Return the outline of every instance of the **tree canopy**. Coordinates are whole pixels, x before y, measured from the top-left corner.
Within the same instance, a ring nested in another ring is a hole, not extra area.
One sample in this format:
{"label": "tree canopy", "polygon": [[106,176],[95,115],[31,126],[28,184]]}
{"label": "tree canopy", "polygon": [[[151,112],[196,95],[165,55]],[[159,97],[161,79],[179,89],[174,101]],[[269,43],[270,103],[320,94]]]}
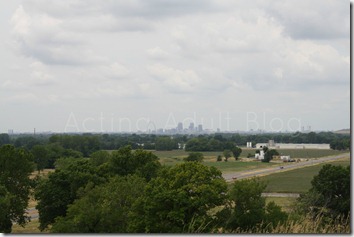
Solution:
{"label": "tree canopy", "polygon": [[229,218],[226,223],[226,228],[230,230],[237,230],[235,229],[248,230],[254,228],[262,224],[266,227],[269,223],[276,224],[281,221],[285,221],[288,215],[280,210],[282,209],[273,202],[271,202],[266,206],[265,198],[261,196],[267,185],[255,178],[252,179],[236,181],[232,187],[230,191],[230,199],[234,205],[231,205],[230,210]]}
{"label": "tree canopy", "polygon": [[134,207],[130,227],[130,231],[140,233],[144,232],[157,233],[180,233],[185,231],[193,223],[198,226],[212,221],[212,217],[208,215],[208,211],[215,207],[225,204],[227,187],[225,180],[222,177],[220,171],[213,167],[208,167],[196,162],[186,162],[170,168],[166,168],[162,170],[158,177],[154,178],[147,184],[144,195],[140,197]]}
{"label": "tree canopy", "polygon": [[123,233],[127,232],[127,227],[129,223],[129,214],[132,206],[136,199],[142,196],[146,182],[143,178],[136,176],[128,176],[124,177],[116,176],[111,179],[108,183],[90,189],[90,184],[85,188],[89,190],[83,190],[82,196],[69,206],[66,217],[59,217],[53,225],[51,231],[55,233]]}
{"label": "tree canopy", "polygon": [[0,205],[1,209],[0,220],[0,232],[11,233],[12,223],[15,222],[23,226],[28,220],[25,214],[29,199],[30,189],[33,185],[33,181],[29,177],[34,169],[33,156],[28,152],[23,149],[17,149],[12,145],[4,145],[0,147]]}
{"label": "tree canopy", "polygon": [[350,191],[351,187],[350,182],[350,166],[345,167],[341,166],[336,166],[329,164],[325,164],[311,182],[312,186],[310,190],[299,198],[299,208],[303,213],[307,213],[313,216],[320,214],[324,215],[331,218],[335,218],[341,215],[345,217],[350,214]]}

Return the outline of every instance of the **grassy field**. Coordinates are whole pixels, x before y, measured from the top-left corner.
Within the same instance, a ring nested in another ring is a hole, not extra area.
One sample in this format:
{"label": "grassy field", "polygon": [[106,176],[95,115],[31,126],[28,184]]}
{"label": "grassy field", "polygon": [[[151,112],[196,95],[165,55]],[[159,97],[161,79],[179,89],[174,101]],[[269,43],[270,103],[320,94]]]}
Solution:
{"label": "grassy field", "polygon": [[290,213],[292,211],[294,203],[295,203],[296,199],[297,198],[291,197],[266,197],[266,202],[267,204],[272,201],[273,201],[282,208],[283,211]]}
{"label": "grassy field", "polygon": [[[324,164],[316,165],[293,170],[286,171],[279,173],[269,175],[259,178],[268,183],[266,190],[266,192],[292,193],[303,193],[307,191],[311,186],[311,181],[314,176],[318,174],[319,170],[321,169]],[[346,158],[338,161],[331,162],[330,164],[337,165],[341,165],[345,166],[350,165],[350,158]]]}
{"label": "grassy field", "polygon": [[[203,164],[209,166],[213,166],[219,169],[224,173],[243,171],[261,168],[269,167],[278,164],[270,163],[264,163],[251,159],[247,162],[236,161],[231,157],[228,162],[216,162],[217,155],[222,155],[222,152],[201,152],[204,156]],[[280,154],[289,155],[293,158],[316,158],[340,154],[345,152],[339,151],[329,150],[307,149],[287,149],[285,150],[278,150]],[[183,158],[187,157],[190,152],[187,152],[183,150],[161,151],[154,151],[153,149],[152,153],[159,157],[160,163],[164,165],[171,166],[183,162]],[[254,155],[255,149],[243,149],[241,156],[241,158],[245,158],[249,152]]]}
{"label": "grassy field", "polygon": [[[329,156],[334,155],[336,155],[348,152],[348,151],[327,150],[323,149],[277,149],[278,152],[282,155],[289,155],[293,158],[316,158]],[[182,150],[163,151],[159,151],[151,150],[151,152],[158,156],[161,160],[168,158],[172,159],[173,158],[182,158],[188,156],[189,152]],[[246,158],[249,153],[250,155],[254,156],[256,149],[245,148],[244,147],[240,156],[242,158]],[[221,152],[200,152],[206,157],[213,157],[216,159],[217,156],[223,154],[223,152],[219,151]]]}
{"label": "grassy field", "polygon": [[[204,156],[203,164],[209,166],[213,166],[225,173],[241,171],[256,169],[269,167],[278,164],[270,163],[265,163],[257,161],[250,159],[246,162],[236,161],[233,157],[229,158],[228,162],[220,161],[222,162],[217,162],[216,159],[218,155],[222,155],[222,152],[202,152]],[[183,158],[187,157],[189,153],[185,151],[181,150],[175,150],[171,151],[151,151],[160,158],[160,163],[164,165],[171,166],[180,163],[184,163]]]}
{"label": "grassy field", "polygon": [[39,223],[38,219],[35,220],[33,220],[28,223],[23,227],[17,224],[14,224],[12,228],[12,232],[10,232],[14,234],[31,233],[49,233],[45,231],[44,232],[40,232],[39,228],[38,230],[39,224]]}
{"label": "grassy field", "polygon": [[213,166],[217,168],[223,172],[221,173],[227,173],[243,171],[265,168],[273,166],[277,166],[279,164],[273,163],[266,163],[258,161],[254,161],[244,162],[231,160],[227,162],[221,161],[223,162],[213,162],[207,161],[203,162],[203,164],[209,166]]}
{"label": "grassy field", "polygon": [[[291,158],[316,158],[334,155],[340,154],[348,152],[348,151],[327,150],[325,150],[327,149],[275,149],[282,155],[290,155]],[[247,157],[248,153],[254,156],[256,149],[243,148],[241,155],[241,157]]]}

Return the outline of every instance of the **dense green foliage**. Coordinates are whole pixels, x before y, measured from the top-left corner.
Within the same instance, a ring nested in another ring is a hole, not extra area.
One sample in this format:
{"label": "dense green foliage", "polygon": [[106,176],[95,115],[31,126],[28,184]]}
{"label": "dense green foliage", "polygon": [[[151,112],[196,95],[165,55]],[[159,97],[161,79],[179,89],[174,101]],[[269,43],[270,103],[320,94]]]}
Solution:
{"label": "dense green foliage", "polygon": [[[12,144],[16,147],[20,147],[29,150],[33,150],[35,154],[35,161],[37,164],[37,170],[42,170],[43,168],[54,168],[54,164],[57,159],[63,157],[88,157],[93,153],[100,150],[116,150],[128,145],[135,149],[158,150],[163,150],[182,149],[185,144],[185,151],[218,151],[231,150],[236,160],[239,156],[240,151],[238,146],[244,146],[248,141],[254,144],[271,140],[282,143],[330,143],[331,148],[337,150],[346,150],[350,149],[350,135],[338,134],[327,132],[314,133],[316,132],[304,133],[297,132],[295,133],[280,133],[258,134],[239,134],[235,133],[204,135],[184,135],[176,134],[168,136],[164,135],[146,134],[93,134],[87,133],[79,135],[80,134],[33,135],[24,134],[16,135],[0,134],[0,145],[7,144]],[[41,148],[45,147],[47,151],[38,149],[38,144]]]}
{"label": "dense green foliage", "polygon": [[55,233],[125,233],[130,222],[129,215],[132,206],[136,199],[142,196],[145,188],[145,180],[137,176],[129,176],[123,177],[117,176],[110,179],[109,183],[92,188],[89,184],[83,192],[82,196],[69,206],[66,217],[59,217],[54,224],[51,231]]}
{"label": "dense green foliage", "polygon": [[265,191],[266,184],[261,182],[257,179],[251,179],[249,180],[244,180],[236,181],[232,188],[230,192],[230,199],[233,203],[233,207],[231,207],[230,213],[226,223],[226,229],[232,231],[237,229],[246,230],[262,225],[267,226],[270,224],[275,225],[286,220],[288,215],[280,210],[282,209],[273,202],[271,202],[266,205],[265,198],[260,195]]}
{"label": "dense green foliage", "polygon": [[142,150],[137,150],[133,152],[130,146],[121,148],[117,151],[113,151],[109,160],[104,167],[106,172],[111,175],[120,175],[122,176],[132,174],[137,174],[143,177],[147,180],[149,180],[156,175],[161,165],[158,161],[157,156],[149,152]]}
{"label": "dense green foliage", "polygon": [[223,155],[225,159],[226,160],[223,160],[227,162],[228,160],[232,155],[232,154],[231,150],[227,149],[223,151]]}
{"label": "dense green foliage", "polygon": [[343,138],[337,138],[331,141],[330,144],[331,149],[338,150],[345,150],[350,149],[350,137],[345,137]]}
{"label": "dense green foliage", "polygon": [[11,233],[12,223],[15,222],[22,225],[26,223],[29,219],[24,214],[28,204],[30,189],[33,185],[33,183],[29,178],[29,176],[34,169],[33,157],[30,153],[22,149],[17,149],[11,145],[4,145],[0,147],[0,208],[0,232]]}
{"label": "dense green foliage", "polygon": [[88,185],[94,186],[105,183],[110,177],[121,176],[125,176],[135,174],[143,178],[147,181],[156,176],[160,165],[157,157],[150,152],[139,150],[133,152],[130,146],[115,151],[110,155],[104,151],[92,153],[92,160],[84,158],[61,158],[57,160],[55,172],[49,174],[48,179],[41,179],[36,189],[35,196],[38,201],[37,209],[40,215],[40,229],[42,230],[54,223],[57,217],[66,217],[68,206],[79,198],[78,192]]}
{"label": "dense green foliage", "polygon": [[178,145],[177,141],[171,138],[172,137],[167,137],[161,136],[156,139],[155,145],[155,149],[159,151],[162,150],[169,150],[178,149]]}
{"label": "dense green foliage", "polygon": [[[261,193],[265,188],[264,184],[256,180],[237,181],[229,192],[220,171],[213,167],[207,162],[195,162],[203,160],[203,153],[191,152],[183,164],[181,157],[178,164],[169,168],[161,166],[157,156],[145,149],[170,150],[186,145],[186,151],[215,151],[222,152],[227,159],[232,156],[237,160],[243,150],[236,145],[244,145],[246,141],[265,142],[271,139],[281,142],[330,143],[332,148],[341,150],[349,148],[350,137],[331,133],[294,134],[264,134],[256,135],[222,134],[193,136],[179,135],[168,136],[125,134],[98,134],[39,136],[10,136],[0,133],[0,144],[15,144],[1,146],[0,151],[0,227],[2,231],[9,232],[13,223],[25,224],[27,220],[24,212],[28,203],[30,189],[33,182],[28,177],[35,167],[39,172],[45,168],[57,168],[48,177],[39,179],[35,191],[35,197],[38,201],[39,220],[41,230],[48,228],[53,232],[98,232],[113,233],[136,232],[152,232],[177,233],[198,231],[208,233],[221,228],[226,231],[249,230],[255,227],[266,229],[284,221],[288,217],[274,202],[266,205]],[[350,205],[350,168],[335,168],[327,166],[313,179],[311,190],[300,198],[299,213],[311,213],[314,217],[319,213],[329,220],[339,215],[349,215]],[[227,165],[236,169],[244,164],[240,162],[213,162],[213,166],[221,167]],[[274,150],[266,150],[265,155],[267,162],[278,153]],[[102,149],[119,149],[108,153]],[[257,163],[257,165],[267,165],[267,163]],[[214,152],[214,161],[218,153]]]}
{"label": "dense green foliage", "polygon": [[0,134],[0,146],[7,144],[10,144],[10,136],[7,134]]}
{"label": "dense green foliage", "polygon": [[[226,201],[226,196],[227,186],[225,181],[222,177],[220,171],[213,167],[207,167],[198,162],[186,162],[172,167],[163,169],[158,177],[154,178],[148,183],[143,196],[139,198],[135,205],[132,215],[132,220],[129,231],[142,233],[146,232],[153,233],[181,233],[186,231],[191,222],[198,226],[204,223],[209,223],[213,221],[212,217],[208,215],[208,211],[215,207],[224,205]],[[208,232],[208,229],[203,230]]]}
{"label": "dense green foliage", "polygon": [[232,153],[234,158],[236,159],[234,160],[238,160],[238,159],[240,156],[242,152],[242,149],[238,147],[234,146],[232,149]]}
{"label": "dense green foliage", "polygon": [[36,188],[35,197],[38,201],[38,203],[36,207],[39,213],[40,229],[42,230],[48,227],[48,225],[53,224],[56,217],[66,215],[68,205],[73,203],[78,196],[77,193],[80,188],[84,187],[89,183],[98,184],[102,183],[106,180],[99,176],[95,168],[89,164],[88,160],[81,159],[65,158],[72,162],[68,162],[64,166],[55,170],[55,172],[49,174],[48,178],[40,180],[40,181]]}
{"label": "dense green foliage", "polygon": [[345,167],[341,166],[336,166],[329,164],[325,164],[311,182],[312,187],[308,192],[300,196],[299,201],[299,208],[301,212],[305,213],[309,213],[315,217],[320,214],[331,219],[335,218],[340,215],[347,217],[350,213],[350,191],[351,187],[350,182],[350,166]]}
{"label": "dense green foliage", "polygon": [[199,162],[203,161],[204,157],[202,153],[198,152],[192,152],[190,153],[189,153],[188,157],[184,158],[184,161],[195,161]]}
{"label": "dense green foliage", "polygon": [[273,156],[276,156],[280,154],[276,151],[278,150],[272,149],[269,150],[267,147],[264,147],[263,149],[265,153],[264,154],[264,160],[263,158],[262,162],[270,162],[273,158]]}

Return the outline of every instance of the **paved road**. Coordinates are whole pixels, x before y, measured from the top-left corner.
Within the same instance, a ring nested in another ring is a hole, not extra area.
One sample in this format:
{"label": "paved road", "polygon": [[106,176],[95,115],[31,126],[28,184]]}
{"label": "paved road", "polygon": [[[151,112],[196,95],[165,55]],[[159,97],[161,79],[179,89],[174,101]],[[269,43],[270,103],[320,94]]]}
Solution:
{"label": "paved road", "polygon": [[262,193],[261,196],[266,197],[292,197],[296,198],[300,196],[300,194],[296,193]]}
{"label": "paved road", "polygon": [[39,217],[38,210],[33,207],[34,208],[29,208],[25,211],[27,211],[27,216],[30,216],[31,218],[31,220],[38,219]]}
{"label": "paved road", "polygon": [[[344,154],[333,156],[322,158],[310,158],[309,161],[300,162],[288,163],[279,163],[279,166],[272,167],[264,169],[261,169],[249,171],[236,172],[232,173],[223,174],[224,179],[228,182],[230,182],[236,179],[241,179],[253,177],[262,175],[266,175],[274,173],[281,172],[292,169],[300,168],[313,165],[332,161],[344,158],[349,156],[350,158],[350,153],[344,153]],[[282,165],[283,169],[280,168]]]}

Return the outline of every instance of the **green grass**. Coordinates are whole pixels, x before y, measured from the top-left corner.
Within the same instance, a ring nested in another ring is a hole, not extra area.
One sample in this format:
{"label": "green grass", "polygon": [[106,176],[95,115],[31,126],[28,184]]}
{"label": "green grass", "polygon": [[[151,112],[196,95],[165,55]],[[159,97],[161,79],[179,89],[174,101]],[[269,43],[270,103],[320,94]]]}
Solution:
{"label": "green grass", "polygon": [[12,232],[10,233],[16,234],[20,234],[25,233],[29,234],[36,233],[48,233],[48,231],[41,232],[39,229],[39,220],[37,219],[33,220],[32,220],[29,222],[23,227],[17,224],[14,224],[12,227]]}
{"label": "green grass", "polygon": [[[228,162],[223,161],[217,162],[216,159],[218,155],[222,155],[222,152],[201,152],[204,156],[203,164],[209,166],[213,166],[217,168],[223,172],[223,173],[234,172],[249,170],[269,167],[277,164],[269,163],[265,163],[257,161],[250,161],[246,162],[236,161],[233,157],[229,157]],[[190,152],[188,152],[181,150],[175,150],[171,151],[151,151],[159,157],[161,164],[168,166],[172,166],[179,163],[184,163],[183,158],[187,157]]]}
{"label": "green grass", "polygon": [[271,163],[266,163],[258,161],[251,161],[247,162],[237,161],[229,159],[228,163],[223,161],[219,162],[213,162],[207,161],[203,162],[203,164],[209,166],[213,166],[217,168],[223,172],[221,173],[226,173],[244,171],[257,169],[270,167],[279,164]]}
{"label": "green grass", "polygon": [[[348,152],[348,151],[327,150],[325,150],[327,149],[275,149],[282,155],[290,155],[291,158],[316,158],[334,155],[336,155]],[[242,152],[240,156],[241,157],[247,157],[248,153],[249,153],[253,156],[254,156],[256,149],[243,148]]]}
{"label": "green grass", "polygon": [[[260,179],[268,183],[265,193],[266,192],[292,193],[303,193],[309,190],[311,186],[311,181],[315,175],[317,175],[320,170],[324,164],[317,165],[291,170],[273,174],[261,177]],[[351,159],[347,158],[339,161],[331,162],[329,164],[336,165],[343,165],[345,166],[350,165],[350,160]]]}
{"label": "green grass", "polygon": [[267,204],[272,201],[276,202],[274,203],[276,204],[282,208],[282,210],[288,213],[290,213],[292,211],[294,203],[295,203],[297,198],[293,197],[266,197],[266,202]]}
{"label": "green grass", "polygon": [[[222,155],[222,152],[201,152],[204,156],[203,164],[216,167],[224,173],[243,171],[269,167],[278,164],[270,163],[265,163],[256,161],[252,161],[246,162],[235,161],[233,157],[229,158],[229,162],[216,162],[217,155]],[[307,149],[284,149],[282,150],[277,150],[282,154],[289,155],[293,158],[316,158],[326,156],[334,155],[343,153],[345,152],[339,151],[329,150]],[[182,150],[163,151],[159,151],[151,150],[152,153],[159,157],[161,164],[168,166],[172,166],[179,163],[183,163],[183,158],[187,157],[190,152]],[[254,154],[256,149],[244,149],[240,157],[246,157],[248,153]]]}

